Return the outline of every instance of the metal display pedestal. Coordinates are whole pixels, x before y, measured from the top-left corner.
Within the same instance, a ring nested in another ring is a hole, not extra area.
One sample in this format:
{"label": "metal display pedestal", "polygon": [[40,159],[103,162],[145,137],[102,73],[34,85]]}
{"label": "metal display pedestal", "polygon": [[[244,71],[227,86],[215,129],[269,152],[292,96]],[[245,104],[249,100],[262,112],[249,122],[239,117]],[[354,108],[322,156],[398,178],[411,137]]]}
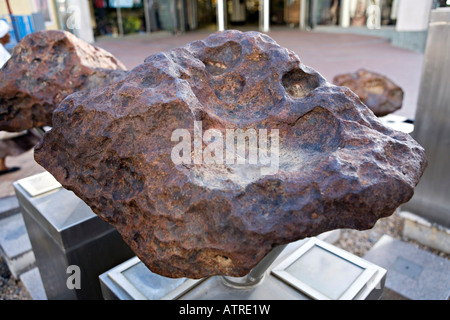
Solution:
{"label": "metal display pedestal", "polygon": [[279,251],[269,255],[268,262],[264,260],[248,274],[261,275],[260,279],[255,279],[251,277],[233,278],[218,276],[197,280],[185,279],[171,279],[154,274],[136,257],[100,275],[100,280],[104,298],[108,300],[139,300],[143,299],[154,300],[165,299],[178,300],[260,300],[353,299],[357,300],[372,299],[379,299],[383,290],[386,276],[386,270],[354,255],[316,238],[307,238],[277,249]]}
{"label": "metal display pedestal", "polygon": [[425,51],[415,118],[415,124],[412,136],[425,150],[427,155],[428,165],[415,190],[412,199],[402,206],[402,211],[407,211],[428,221],[450,229],[450,199],[449,195],[450,185],[450,173],[448,166],[450,155],[450,73],[450,22],[450,7],[436,9],[431,11],[427,37],[427,42]]}
{"label": "metal display pedestal", "polygon": [[[87,205],[72,192],[63,188],[49,173],[45,172],[13,183],[39,270],[45,290],[48,299],[103,299],[98,277],[102,273],[134,256],[133,252],[125,243],[116,229],[100,219]],[[68,278],[73,274],[67,268],[72,265],[78,266],[80,271],[79,277],[81,288],[68,288]]]}

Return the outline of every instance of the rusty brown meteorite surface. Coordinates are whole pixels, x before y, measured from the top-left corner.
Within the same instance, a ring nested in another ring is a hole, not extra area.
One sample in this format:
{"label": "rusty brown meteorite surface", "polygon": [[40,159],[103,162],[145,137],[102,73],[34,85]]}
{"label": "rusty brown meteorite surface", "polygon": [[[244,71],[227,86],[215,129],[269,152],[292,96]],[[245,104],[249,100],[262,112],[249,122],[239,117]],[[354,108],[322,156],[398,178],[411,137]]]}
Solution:
{"label": "rusty brown meteorite surface", "polygon": [[116,80],[124,74],[125,67],[111,54],[100,48],[94,47],[66,31],[50,30],[52,31],[40,31],[28,35],[17,44],[9,61],[0,70],[0,130],[11,131],[19,131],[52,124],[52,114],[57,105],[68,95],[77,91],[96,88],[110,83]]}
{"label": "rusty brown meteorite surface", "polygon": [[[126,78],[107,87],[85,93],[75,93],[63,101],[55,111],[53,128],[35,149],[35,158],[67,188],[74,191],[103,219],[114,225],[137,255],[151,270],[164,276],[197,278],[218,274],[244,276],[276,245],[290,242],[337,228],[369,229],[379,218],[389,216],[400,204],[409,200],[426,164],[424,151],[409,135],[386,128],[349,88],[332,86],[317,72],[303,65],[293,52],[281,47],[266,35],[255,32],[226,31],[166,52],[153,55],[127,74]],[[201,125],[204,134],[203,155],[206,159],[212,143],[205,133],[221,132],[223,137],[232,129],[255,130],[261,138],[263,128],[272,136],[271,148],[276,145],[275,130],[279,132],[279,169],[266,175],[261,174],[262,161],[255,164],[199,163],[193,142],[192,154],[175,151],[180,156],[187,156],[188,163],[174,164],[172,151],[185,140],[171,135],[178,129],[185,129],[194,141]]]}
{"label": "rusty brown meteorite surface", "polygon": [[362,102],[366,104],[374,113],[376,115],[380,117],[391,113],[401,108],[402,106],[404,93],[402,89],[387,77],[377,73],[362,69],[361,69],[353,73],[349,73],[338,75],[333,78],[333,84],[347,87],[359,96]]}

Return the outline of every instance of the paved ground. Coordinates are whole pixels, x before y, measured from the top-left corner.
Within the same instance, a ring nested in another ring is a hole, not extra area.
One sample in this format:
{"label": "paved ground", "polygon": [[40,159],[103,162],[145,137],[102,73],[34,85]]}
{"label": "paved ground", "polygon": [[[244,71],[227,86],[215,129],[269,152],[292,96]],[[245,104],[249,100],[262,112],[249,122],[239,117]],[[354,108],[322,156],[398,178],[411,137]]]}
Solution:
{"label": "paved ground", "polygon": [[6,157],[6,163],[8,167],[20,167],[21,169],[15,172],[0,176],[0,198],[2,198],[15,195],[12,183],[20,179],[25,178],[44,171],[44,169],[34,161],[33,154],[33,150],[29,150],[29,151],[19,156],[15,157]]}

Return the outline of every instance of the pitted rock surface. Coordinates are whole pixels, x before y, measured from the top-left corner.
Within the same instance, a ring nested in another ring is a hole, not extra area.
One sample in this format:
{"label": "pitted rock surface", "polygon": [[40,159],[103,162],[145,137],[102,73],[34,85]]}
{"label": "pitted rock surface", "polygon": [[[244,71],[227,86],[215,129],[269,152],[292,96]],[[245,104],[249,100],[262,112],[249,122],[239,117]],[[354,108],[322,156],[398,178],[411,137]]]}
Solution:
{"label": "pitted rock surface", "polygon": [[[339,228],[368,229],[379,219],[391,215],[398,206],[410,199],[426,164],[424,150],[409,135],[386,128],[349,88],[331,85],[317,72],[301,63],[297,55],[279,45],[267,35],[254,32],[225,31],[171,50],[153,55],[128,73],[125,78],[109,86],[85,93],[75,93],[63,101],[55,111],[53,128],[35,149],[35,159],[48,170],[67,188],[74,191],[104,220],[114,225],[137,255],[153,272],[170,277],[200,278],[212,275],[244,276],[275,246],[316,235],[329,230]],[[260,170],[264,164],[214,163],[196,163],[195,134],[200,128],[204,134],[202,148],[205,159],[212,144],[205,132],[221,132],[224,138],[228,129],[256,130],[267,129],[267,135],[276,129],[279,133],[278,170],[263,175]],[[182,143],[183,139],[172,141],[172,134],[178,129],[186,129],[191,135],[191,163],[174,164],[172,154],[174,147]]]}
{"label": "pitted rock surface", "polygon": [[333,84],[340,86],[344,86],[350,89],[360,97],[361,101],[369,107],[373,111],[375,115],[381,117],[401,109],[404,95],[403,90],[391,80],[385,76],[374,72],[363,69],[361,69],[355,72],[337,75],[333,79]]}
{"label": "pitted rock surface", "polygon": [[20,131],[38,127],[52,125],[52,114],[57,105],[67,96],[74,92],[97,88],[113,82],[125,74],[125,66],[112,55],[103,49],[92,46],[68,32],[56,30],[34,32],[28,35],[16,45],[9,60],[0,71],[0,130],[9,131]]}

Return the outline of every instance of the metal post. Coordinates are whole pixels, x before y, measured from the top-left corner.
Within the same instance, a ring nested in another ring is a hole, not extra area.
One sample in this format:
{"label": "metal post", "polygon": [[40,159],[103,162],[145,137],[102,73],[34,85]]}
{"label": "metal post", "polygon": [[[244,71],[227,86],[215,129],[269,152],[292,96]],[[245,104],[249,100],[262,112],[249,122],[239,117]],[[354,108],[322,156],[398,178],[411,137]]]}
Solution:
{"label": "metal post", "polygon": [[45,134],[46,131],[42,128],[44,127],[35,127],[37,128],[33,128],[29,131],[31,131],[41,138],[43,138]]}
{"label": "metal post", "polygon": [[340,26],[346,28],[350,26],[350,0],[344,0],[341,2],[340,15]]}
{"label": "metal post", "polygon": [[186,31],[185,12],[185,8],[184,1],[182,0],[177,0],[177,9],[176,11],[179,15],[180,26],[179,27],[179,31],[183,33]]}
{"label": "metal post", "polygon": [[191,9],[190,12],[190,20],[189,18],[190,23],[189,26],[191,31],[197,29],[198,25],[198,13],[197,0],[193,0],[191,1],[190,2]]}
{"label": "metal post", "polygon": [[118,0],[116,9],[117,13],[117,17],[119,32],[119,34],[122,38],[124,35],[123,24],[121,10],[121,2],[119,1]]}
{"label": "metal post", "polygon": [[284,244],[276,247],[259,262],[246,276],[242,277],[234,277],[222,276],[223,283],[228,286],[233,288],[244,289],[259,284],[263,278],[266,271],[281,253],[285,248],[288,244]]}
{"label": "metal post", "polygon": [[316,0],[310,0],[309,5],[309,25],[311,29],[314,29],[316,25],[316,13],[317,5]]}
{"label": "metal post", "polygon": [[306,0],[300,0],[300,8],[299,25],[299,29],[304,30],[306,29],[306,10],[307,6],[306,4]]}
{"label": "metal post", "polygon": [[269,1],[271,0],[263,0],[263,26],[262,31],[265,32],[269,32],[270,28],[270,17],[269,13],[270,9]]}
{"label": "metal post", "polygon": [[144,5],[144,15],[146,27],[146,32],[149,33],[151,32],[150,25],[149,8],[148,1],[150,0],[145,0],[143,1]]}
{"label": "metal post", "polygon": [[225,29],[225,15],[224,4],[224,0],[218,0],[217,3],[217,27],[218,31],[224,31]]}

